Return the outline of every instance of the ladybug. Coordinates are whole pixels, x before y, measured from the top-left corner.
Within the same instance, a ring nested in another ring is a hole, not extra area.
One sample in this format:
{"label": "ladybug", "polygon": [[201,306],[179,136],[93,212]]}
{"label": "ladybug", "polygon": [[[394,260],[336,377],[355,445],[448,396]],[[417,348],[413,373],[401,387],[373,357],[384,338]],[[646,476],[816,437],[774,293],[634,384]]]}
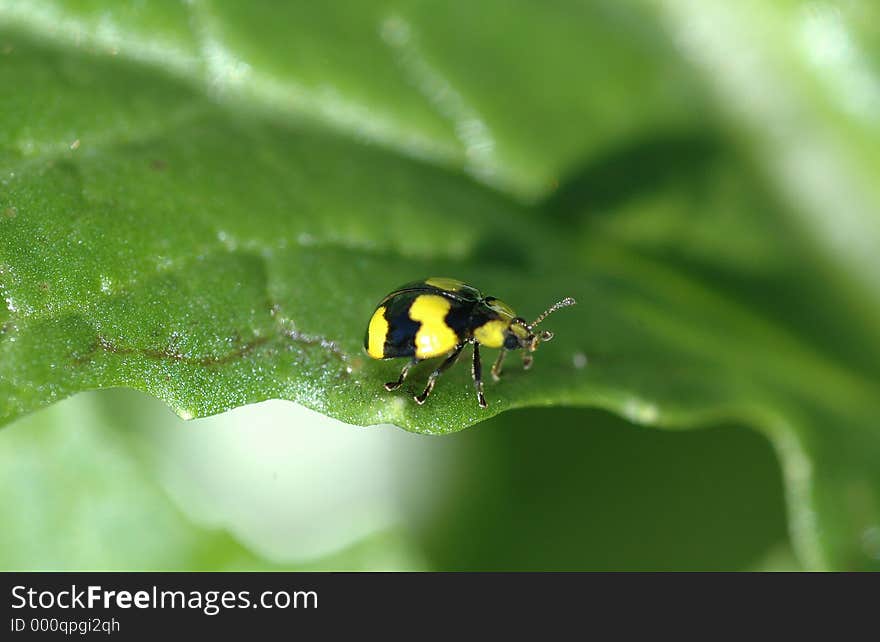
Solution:
{"label": "ladybug", "polygon": [[540,342],[552,340],[554,333],[547,331],[536,333],[534,328],[555,310],[575,304],[575,299],[567,297],[553,305],[530,324],[516,314],[510,306],[495,297],[485,296],[477,289],[459,280],[442,277],[433,277],[404,285],[387,295],[376,307],[365,332],[364,347],[368,355],[375,359],[410,358],[396,381],[383,384],[386,390],[391,391],[401,387],[411,367],[423,360],[445,355],[443,362],[430,374],[424,392],[413,397],[420,406],[426,401],[440,375],[454,364],[467,344],[473,344],[472,374],[479,404],[484,409],[487,405],[483,392],[480,345],[501,350],[491,370],[493,380],[498,381],[507,351],[524,348],[523,363],[525,370],[532,366],[533,354]]}

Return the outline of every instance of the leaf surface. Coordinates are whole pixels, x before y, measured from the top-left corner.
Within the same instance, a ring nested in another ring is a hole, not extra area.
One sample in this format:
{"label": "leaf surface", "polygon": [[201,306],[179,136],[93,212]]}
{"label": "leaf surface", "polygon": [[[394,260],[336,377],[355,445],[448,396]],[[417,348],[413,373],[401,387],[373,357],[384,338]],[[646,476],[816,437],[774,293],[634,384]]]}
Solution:
{"label": "leaf surface", "polygon": [[[286,398],[354,424],[389,422],[425,434],[457,431],[512,407],[569,405],[602,407],[638,423],[674,428],[729,421],[752,426],[769,436],[782,461],[795,545],[806,566],[816,568],[869,568],[880,564],[872,533],[880,532],[877,303],[870,245],[876,239],[875,194],[860,177],[878,167],[872,146],[849,142],[853,132],[874,136],[873,124],[832,102],[810,118],[829,119],[834,145],[823,146],[821,158],[855,180],[858,208],[847,209],[840,191],[822,191],[823,202],[845,210],[846,236],[825,235],[814,210],[793,197],[786,163],[801,156],[788,137],[785,157],[762,156],[759,144],[775,113],[712,112],[713,82],[735,84],[740,68],[720,67],[717,80],[704,74],[719,64],[698,40],[680,57],[667,36],[684,20],[675,3],[662,11],[621,9],[611,3],[526,5],[509,12],[505,3],[435,5],[430,3],[327,9],[259,3],[250,10],[218,3],[116,5],[47,2],[29,6],[0,2],[0,81],[12,91],[0,119],[0,392],[4,422],[82,390],[123,386],[150,392],[185,417],[204,416],[267,398]],[[508,302],[529,319],[565,295],[580,302],[547,321],[557,338],[539,350],[533,371],[524,374],[512,358],[501,384],[487,384],[488,411],[477,408],[466,366],[448,372],[424,407],[409,399],[427,373],[423,366],[398,394],[380,389],[402,364],[372,362],[361,351],[363,333],[374,304],[399,283],[431,275],[459,277]],[[813,70],[798,88],[832,101],[824,70]],[[853,41],[857,53],[875,46],[859,31]],[[853,253],[841,252],[841,238],[859,237]],[[767,55],[805,66],[794,51]],[[540,58],[521,43],[540,44]],[[849,34],[850,16],[837,25]]]}

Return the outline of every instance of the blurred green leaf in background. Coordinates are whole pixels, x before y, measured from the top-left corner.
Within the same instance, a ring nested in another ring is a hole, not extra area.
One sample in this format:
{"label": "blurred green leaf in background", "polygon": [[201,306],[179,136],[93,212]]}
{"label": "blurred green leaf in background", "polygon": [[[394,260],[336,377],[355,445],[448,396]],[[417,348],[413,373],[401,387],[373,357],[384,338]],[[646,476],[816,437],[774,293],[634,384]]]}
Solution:
{"label": "blurred green leaf in background", "polygon": [[[880,253],[880,45],[878,8],[870,2],[576,1],[396,2],[0,1],[0,261],[0,421],[16,423],[0,432],[3,486],[2,568],[285,569],[880,569]],[[380,387],[401,365],[367,360],[359,345],[373,305],[394,286],[429,274],[458,277],[508,301],[529,318],[566,294],[580,304],[551,318],[557,338],[539,351],[531,373],[511,365],[501,383],[487,386],[488,410],[477,408],[465,366],[448,372],[424,407]],[[186,419],[231,412],[185,424],[142,394],[107,387],[147,392]]]}

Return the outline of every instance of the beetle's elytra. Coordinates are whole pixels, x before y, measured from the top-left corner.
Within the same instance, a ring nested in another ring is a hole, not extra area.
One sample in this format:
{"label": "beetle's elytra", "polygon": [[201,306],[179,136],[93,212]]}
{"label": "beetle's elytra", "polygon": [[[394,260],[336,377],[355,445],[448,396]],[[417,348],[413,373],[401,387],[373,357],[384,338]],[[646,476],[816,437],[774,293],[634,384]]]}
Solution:
{"label": "beetle's elytra", "polygon": [[500,348],[500,353],[491,370],[493,380],[499,379],[505,354],[511,350],[524,349],[523,363],[526,370],[532,365],[532,355],[541,341],[549,341],[554,336],[550,331],[535,332],[534,328],[550,314],[561,308],[576,304],[570,296],[553,305],[530,324],[516,314],[510,306],[495,297],[485,296],[477,289],[458,280],[444,277],[434,277],[404,285],[387,295],[377,306],[371,318],[365,335],[364,346],[368,355],[375,359],[410,358],[396,381],[384,384],[389,392],[401,386],[412,366],[425,359],[446,356],[443,362],[432,372],[422,393],[413,397],[417,403],[423,404],[432,391],[438,377],[455,363],[466,345],[473,344],[473,376],[479,405],[486,408],[482,380],[482,370],[479,347]]}

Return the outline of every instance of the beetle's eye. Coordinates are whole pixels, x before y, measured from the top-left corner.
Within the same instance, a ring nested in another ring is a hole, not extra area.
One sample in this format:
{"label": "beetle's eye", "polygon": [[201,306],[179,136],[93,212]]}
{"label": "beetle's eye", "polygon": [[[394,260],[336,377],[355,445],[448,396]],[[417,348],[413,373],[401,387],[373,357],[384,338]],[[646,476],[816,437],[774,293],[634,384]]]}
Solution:
{"label": "beetle's eye", "polygon": [[504,343],[504,348],[510,350],[516,349],[520,347],[520,343],[518,338],[512,333],[508,333],[505,338]]}

